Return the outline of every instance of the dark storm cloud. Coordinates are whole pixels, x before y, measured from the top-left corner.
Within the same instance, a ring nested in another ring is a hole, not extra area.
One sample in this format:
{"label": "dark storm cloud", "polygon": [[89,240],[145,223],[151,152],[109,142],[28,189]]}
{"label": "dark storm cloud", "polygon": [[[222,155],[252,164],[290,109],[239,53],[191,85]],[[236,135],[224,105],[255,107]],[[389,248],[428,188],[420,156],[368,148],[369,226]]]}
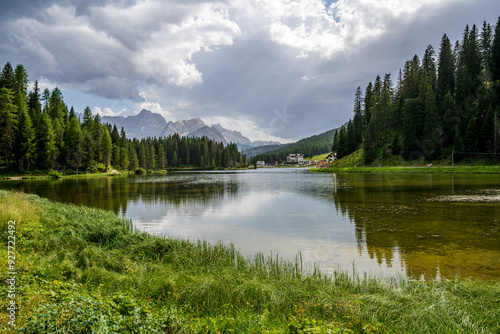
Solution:
{"label": "dark storm cloud", "polygon": [[[229,1],[141,1],[123,0],[87,1],[51,0],[25,1],[3,0],[0,4],[0,59],[1,65],[8,61],[25,64],[33,80],[42,77],[56,84],[82,93],[119,101],[141,102],[145,100],[167,107],[169,116],[174,119],[193,117],[221,117],[250,120],[264,131],[276,136],[296,139],[340,126],[352,116],[352,103],[357,85],[363,88],[378,75],[391,74],[395,84],[398,70],[415,54],[422,56],[426,46],[432,43],[437,53],[442,35],[446,33],[454,40],[459,39],[466,24],[481,26],[483,19],[494,24],[500,11],[496,0],[478,2],[445,0],[438,1],[418,0],[415,9],[402,1],[401,14],[394,10],[394,1],[384,0],[376,3],[380,12],[374,12],[373,4],[362,0],[328,2],[297,0],[293,2],[265,1],[257,3],[245,0]],[[335,6],[335,20],[328,16],[332,2]]]}

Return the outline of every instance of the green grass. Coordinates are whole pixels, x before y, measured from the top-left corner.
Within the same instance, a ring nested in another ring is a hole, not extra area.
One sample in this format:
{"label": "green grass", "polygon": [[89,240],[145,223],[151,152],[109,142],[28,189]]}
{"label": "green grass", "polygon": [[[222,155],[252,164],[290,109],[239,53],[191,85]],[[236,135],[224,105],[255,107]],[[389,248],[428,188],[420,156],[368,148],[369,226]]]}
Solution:
{"label": "green grass", "polygon": [[[416,160],[408,161],[404,159],[399,155],[387,155],[382,159],[378,159],[370,165],[364,165],[363,156],[363,149],[361,148],[349,155],[335,161],[331,164],[329,168],[315,169],[309,170],[312,172],[336,172],[359,173],[452,173],[475,174],[500,174],[500,166],[493,164],[491,160],[480,157],[472,159],[467,157],[457,161],[452,167],[451,159],[446,159],[431,161],[425,161],[422,157]],[[432,164],[433,167],[426,167],[427,164]]]}
{"label": "green grass", "polygon": [[500,174],[500,166],[457,166],[453,167],[449,166],[417,167],[403,167],[399,166],[391,167],[392,166],[386,167],[383,166],[379,167],[372,167],[360,166],[358,167],[334,167],[319,169],[311,169],[310,172],[336,172],[359,173],[449,173],[472,174]]}
{"label": "green grass", "polygon": [[310,158],[303,159],[305,160],[309,160],[314,161],[314,160],[319,161],[326,159],[326,157],[330,154],[329,153],[318,155],[317,155]]}
{"label": "green grass", "polygon": [[[153,236],[132,230],[132,222],[118,218],[114,213],[81,206],[56,203],[31,195],[0,191],[0,235],[4,249],[0,251],[0,262],[3,267],[7,261],[6,245],[9,234],[6,221],[16,220],[16,289],[18,306],[15,332],[26,333],[499,333],[500,326],[500,283],[465,279],[446,280],[439,282],[427,282],[397,278],[382,279],[339,271],[327,276],[313,266],[302,263],[300,253],[294,261],[286,261],[277,256],[256,255],[244,258],[234,246]],[[8,285],[0,284],[0,333],[9,333],[6,305]],[[6,277],[4,267],[0,273],[2,282]]]}

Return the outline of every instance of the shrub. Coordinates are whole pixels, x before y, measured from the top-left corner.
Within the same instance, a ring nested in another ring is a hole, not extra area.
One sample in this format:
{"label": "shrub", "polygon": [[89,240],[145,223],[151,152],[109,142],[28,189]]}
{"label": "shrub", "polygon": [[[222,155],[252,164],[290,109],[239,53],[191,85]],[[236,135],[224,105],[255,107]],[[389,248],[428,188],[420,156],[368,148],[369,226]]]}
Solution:
{"label": "shrub", "polygon": [[146,170],[144,168],[140,167],[139,168],[135,170],[135,174],[138,175],[146,174]]}
{"label": "shrub", "polygon": [[48,176],[52,177],[56,179],[60,178],[62,176],[58,171],[54,170],[51,170],[48,172]]}

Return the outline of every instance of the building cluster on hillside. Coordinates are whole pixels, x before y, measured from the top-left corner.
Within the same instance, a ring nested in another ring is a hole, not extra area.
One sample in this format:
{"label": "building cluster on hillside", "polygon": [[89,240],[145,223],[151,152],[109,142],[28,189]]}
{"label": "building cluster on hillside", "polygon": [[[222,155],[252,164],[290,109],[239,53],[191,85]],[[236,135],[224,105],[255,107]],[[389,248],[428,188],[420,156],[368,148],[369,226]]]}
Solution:
{"label": "building cluster on hillside", "polygon": [[276,161],[257,161],[256,163],[257,167],[268,167],[277,166],[278,164],[278,162]]}
{"label": "building cluster on hillside", "polygon": [[336,153],[332,153],[334,152],[330,153],[329,153],[327,157],[324,159],[320,161],[315,160],[311,163],[317,168],[324,168],[329,167],[330,163],[332,163],[336,158]]}
{"label": "building cluster on hillside", "polygon": [[[317,168],[321,168],[328,167],[329,164],[334,161],[336,157],[336,153],[331,153],[324,159],[320,161],[314,160],[315,161],[308,160],[304,160],[304,155],[299,153],[294,153],[292,154],[288,154],[287,159],[285,165],[300,166],[308,166],[312,165]],[[257,161],[256,164],[257,167],[270,167],[279,165],[277,161]]]}

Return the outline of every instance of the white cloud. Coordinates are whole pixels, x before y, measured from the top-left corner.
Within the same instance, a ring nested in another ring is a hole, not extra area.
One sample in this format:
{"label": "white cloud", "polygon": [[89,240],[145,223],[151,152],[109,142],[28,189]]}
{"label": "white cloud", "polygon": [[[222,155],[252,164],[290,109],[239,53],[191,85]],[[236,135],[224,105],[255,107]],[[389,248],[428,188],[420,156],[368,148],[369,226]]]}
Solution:
{"label": "white cloud", "polygon": [[380,36],[389,30],[394,20],[405,20],[424,7],[438,6],[443,2],[452,2],[445,0],[440,1],[430,0],[418,0],[414,1],[396,0],[340,0],[331,4],[327,10],[322,0],[260,0],[270,22],[268,26],[271,39],[277,43],[291,47],[299,50],[298,57],[305,58],[311,53],[316,53],[327,59],[340,52],[348,52],[353,48],[357,48],[363,43],[372,38]]}
{"label": "white cloud", "polygon": [[239,131],[246,137],[253,141],[259,140],[272,141],[277,141],[281,143],[288,143],[294,141],[289,139],[275,136],[268,134],[272,132],[269,129],[258,126],[254,121],[247,119],[242,118],[236,119],[223,116],[214,116],[210,117],[204,117],[202,118],[205,123],[209,125],[220,123],[222,127],[232,130]]}
{"label": "white cloud", "polygon": [[105,116],[121,116],[124,111],[123,109],[122,112],[118,112],[118,113],[114,111],[110,108],[103,108],[95,106],[94,107],[92,110],[93,115],[97,115],[97,114],[102,117]]}
{"label": "white cloud", "polygon": [[36,60],[39,75],[51,76],[60,82],[73,83],[78,82],[88,92],[102,97],[140,100],[137,89],[140,84],[165,86],[192,87],[202,83],[202,74],[192,59],[193,55],[201,51],[210,52],[221,46],[232,44],[235,37],[239,36],[241,32],[237,24],[230,19],[227,5],[220,2],[200,2],[188,4],[155,0],[146,0],[129,7],[123,7],[118,4],[109,4],[105,6],[93,6],[83,15],[78,15],[76,6],[57,2],[41,11],[42,16],[22,17],[12,20],[7,27],[12,30],[13,50],[32,61]]}

